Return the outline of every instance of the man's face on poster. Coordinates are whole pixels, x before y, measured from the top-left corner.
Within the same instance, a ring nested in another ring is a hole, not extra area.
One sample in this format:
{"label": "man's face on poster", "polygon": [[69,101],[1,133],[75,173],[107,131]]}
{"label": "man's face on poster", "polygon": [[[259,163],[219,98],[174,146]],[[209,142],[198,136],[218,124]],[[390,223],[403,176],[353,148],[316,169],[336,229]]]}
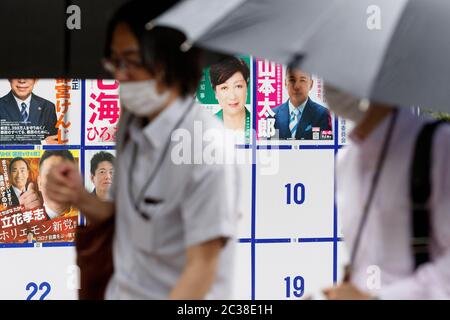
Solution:
{"label": "man's face on poster", "polygon": [[305,102],[313,85],[313,81],[310,75],[299,70],[292,69],[287,72],[286,77],[286,85],[291,103],[296,107],[300,105]]}
{"label": "man's face on poster", "polygon": [[50,156],[42,162],[40,168],[39,167],[38,186],[41,193],[45,204],[48,200],[48,199],[46,191],[47,175],[48,175],[49,171],[52,167],[61,163],[68,160],[66,160],[60,156]]}
{"label": "man's face on poster", "polygon": [[33,90],[34,86],[36,82],[36,79],[9,79],[11,87],[12,90],[14,95],[21,100],[24,100],[28,98],[31,94]]}
{"label": "man's face on poster", "polygon": [[95,175],[91,175],[91,180],[93,183],[97,191],[103,192],[107,192],[110,188],[112,184],[112,181],[114,172],[114,168],[111,162],[109,161],[103,161],[98,164],[98,165],[95,171]]}
{"label": "man's face on poster", "polygon": [[27,165],[24,161],[20,160],[13,162],[11,169],[11,177],[12,185],[20,190],[24,191],[29,177],[29,171]]}

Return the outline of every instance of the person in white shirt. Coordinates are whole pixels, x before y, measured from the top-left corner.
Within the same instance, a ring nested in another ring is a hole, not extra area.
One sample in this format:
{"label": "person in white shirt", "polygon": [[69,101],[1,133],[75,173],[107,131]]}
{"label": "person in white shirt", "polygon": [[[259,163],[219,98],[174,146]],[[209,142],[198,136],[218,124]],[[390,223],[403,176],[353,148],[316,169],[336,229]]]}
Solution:
{"label": "person in white shirt", "polygon": [[[189,150],[177,154],[174,133],[185,136],[191,142],[202,145],[202,134],[209,129],[223,130],[223,125],[207,111],[196,105],[194,97],[202,72],[202,67],[198,49],[193,47],[185,53],[179,50],[186,37],[173,29],[156,27],[150,30],[144,29],[145,24],[171,5],[173,1],[158,2],[132,1],[124,6],[112,21],[105,66],[120,83],[120,95],[123,108],[118,132],[115,174],[110,201],[101,201],[83,188],[82,179],[75,167],[66,164],[53,169],[49,175],[50,197],[56,202],[72,204],[79,208],[91,224],[100,224],[115,216],[115,227],[113,247],[114,272],[107,286],[105,298],[113,299],[225,299],[230,297],[238,201],[239,187],[235,165],[209,164],[195,161],[189,164],[176,164],[173,158],[179,155],[183,158]],[[227,147],[217,140],[211,139],[212,147],[218,152],[226,152]],[[200,124],[203,130],[198,131],[193,129]]]}
{"label": "person in white shirt", "polygon": [[[330,107],[336,114],[355,122],[355,126],[350,135],[350,143],[338,153],[337,170],[337,204],[343,229],[344,241],[349,254],[354,259],[344,282],[332,288],[325,289],[324,294],[329,299],[450,299],[450,180],[450,126],[444,125],[437,128],[432,143],[431,179],[432,183],[429,205],[430,230],[429,261],[415,267],[413,251],[411,247],[412,227],[412,207],[409,193],[410,187],[410,169],[417,137],[424,125],[433,120],[413,115],[409,108],[399,108],[374,102],[362,103],[356,98],[328,86],[325,90]],[[371,183],[380,161],[383,147],[386,151],[380,168],[378,182],[374,183],[373,198],[364,220],[362,216],[369,196]],[[360,231],[359,241],[357,235]]]}

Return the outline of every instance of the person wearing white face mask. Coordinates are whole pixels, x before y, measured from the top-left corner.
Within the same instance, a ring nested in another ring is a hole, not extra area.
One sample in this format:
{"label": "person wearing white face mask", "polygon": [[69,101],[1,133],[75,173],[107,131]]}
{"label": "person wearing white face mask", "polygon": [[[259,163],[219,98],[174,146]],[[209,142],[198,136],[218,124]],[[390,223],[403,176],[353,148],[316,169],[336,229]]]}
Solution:
{"label": "person wearing white face mask", "polygon": [[[61,165],[50,173],[48,179],[53,201],[73,204],[80,209],[92,225],[99,225],[115,216],[113,252],[114,272],[108,282],[105,294],[105,299],[227,299],[230,295],[235,232],[239,190],[237,166],[229,165],[194,163],[177,165],[172,152],[178,141],[172,141],[175,129],[187,134],[204,148],[204,142],[194,129],[194,125],[201,124],[203,132],[210,129],[223,130],[223,125],[205,110],[195,104],[194,96],[202,71],[200,52],[195,47],[184,53],[179,48],[185,40],[184,34],[171,29],[156,27],[149,30],[144,29],[145,24],[172,5],[176,1],[152,2],[142,0],[130,2],[120,9],[110,24],[105,66],[120,83],[120,97],[123,108],[117,138],[117,154],[111,201],[101,202],[82,188],[81,178],[71,166]],[[207,146],[221,152],[228,150],[222,141],[211,140]]]}
{"label": "person wearing white face mask", "polygon": [[[360,99],[326,84],[325,95],[330,109],[339,116],[353,121],[355,126],[350,135],[349,144],[339,151],[337,161],[337,203],[345,242],[350,259],[342,283],[322,291],[327,299],[450,299],[450,198],[450,172],[447,167],[450,162],[450,125],[438,125],[429,142],[430,171],[425,177],[430,179],[430,195],[425,205],[412,205],[412,190],[423,167],[417,170],[417,155],[423,156],[418,141],[422,141],[424,129],[434,122],[430,119],[415,116],[409,108],[397,108],[393,106]],[[421,244],[411,241],[421,232]]]}

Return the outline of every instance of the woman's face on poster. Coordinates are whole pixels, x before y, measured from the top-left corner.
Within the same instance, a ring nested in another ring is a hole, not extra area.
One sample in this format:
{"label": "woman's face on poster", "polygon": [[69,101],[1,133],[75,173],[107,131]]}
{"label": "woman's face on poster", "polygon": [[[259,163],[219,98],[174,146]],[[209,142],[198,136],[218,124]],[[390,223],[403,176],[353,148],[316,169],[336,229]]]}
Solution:
{"label": "woman's face on poster", "polygon": [[245,104],[247,99],[247,83],[243,76],[241,72],[237,72],[228,79],[223,83],[216,86],[215,90],[216,98],[223,109],[224,113],[231,114],[242,112],[243,108],[245,108]]}

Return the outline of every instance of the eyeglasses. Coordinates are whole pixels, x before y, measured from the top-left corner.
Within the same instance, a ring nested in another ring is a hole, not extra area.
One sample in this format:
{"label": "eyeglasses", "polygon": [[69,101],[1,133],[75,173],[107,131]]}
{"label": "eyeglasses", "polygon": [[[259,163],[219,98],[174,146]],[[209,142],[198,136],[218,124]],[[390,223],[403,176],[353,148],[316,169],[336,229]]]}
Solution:
{"label": "eyeglasses", "polygon": [[112,74],[113,74],[120,70],[125,70],[123,71],[128,72],[143,68],[145,68],[144,67],[143,63],[139,61],[134,61],[129,59],[107,58],[103,58],[102,61],[103,68],[108,72]]}

